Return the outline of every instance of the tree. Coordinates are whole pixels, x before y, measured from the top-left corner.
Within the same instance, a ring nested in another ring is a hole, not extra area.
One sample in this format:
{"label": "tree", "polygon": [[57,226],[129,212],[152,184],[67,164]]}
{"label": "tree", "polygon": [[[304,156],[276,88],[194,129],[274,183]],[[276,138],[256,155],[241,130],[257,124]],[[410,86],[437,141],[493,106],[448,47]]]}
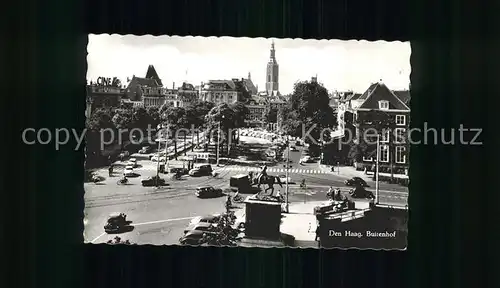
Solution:
{"label": "tree", "polygon": [[278,110],[275,108],[270,108],[267,113],[266,116],[266,122],[269,123],[275,123],[277,122]]}
{"label": "tree", "polygon": [[172,133],[173,137],[172,137],[174,145],[174,156],[177,160],[177,131],[182,128],[185,128],[186,124],[185,123],[185,112],[184,108],[180,107],[169,107],[162,113],[162,120]]}
{"label": "tree", "polygon": [[[222,103],[217,106],[213,107],[206,116],[206,120],[209,132],[208,135],[211,135],[213,130],[219,128],[219,122],[220,124],[220,136],[227,141],[219,142],[221,147],[225,143],[229,143],[226,135],[229,130],[236,127],[235,114],[234,110],[226,103]],[[216,141],[219,141],[218,134],[219,136],[219,131],[216,137]]]}
{"label": "tree", "polygon": [[351,144],[351,146],[348,154],[348,158],[353,162],[360,162],[363,160],[363,156],[365,156],[368,148],[365,142],[361,142],[357,144]]}
{"label": "tree", "polygon": [[[87,168],[96,166],[102,155],[100,149],[101,151],[101,141],[106,141],[107,144],[109,139],[101,139],[101,131],[105,129],[116,129],[112,120],[113,115],[111,109],[107,108],[98,108],[92,113],[90,117],[86,119],[86,128],[87,130],[85,134],[86,142],[86,155],[85,165]],[[110,137],[109,133],[104,133],[103,136]]]}
{"label": "tree", "polygon": [[236,242],[240,233],[239,229],[233,228],[236,221],[236,217],[233,212],[226,212],[221,215],[216,226],[215,224],[210,232],[204,235],[201,245],[205,244],[217,246],[237,246]]}
{"label": "tree", "polygon": [[198,144],[199,142],[199,130],[205,128],[205,117],[214,106],[215,105],[211,102],[201,101],[202,102],[198,102],[193,105],[186,108],[186,113],[188,114],[187,118],[188,118],[191,126],[191,124],[196,128],[197,140]]}
{"label": "tree", "polygon": [[[242,102],[237,102],[229,106],[234,112],[235,127],[237,128],[242,128],[246,127],[246,120],[250,112],[247,106]],[[239,140],[239,129],[238,130],[238,142]],[[234,136],[236,135],[231,135],[234,141]]]}
{"label": "tree", "polygon": [[329,133],[322,133],[326,128],[331,129],[337,125],[333,109],[329,105],[329,98],[327,89],[317,82],[312,81],[297,82],[294,86],[294,90],[290,98],[289,106],[282,115],[286,115],[286,119],[285,130],[293,136],[299,137],[303,137],[302,132],[312,130],[308,133],[314,140],[314,141],[307,137],[305,139],[313,156],[319,156],[319,146],[322,145],[321,140],[325,141],[329,141],[330,137]]}
{"label": "tree", "polygon": [[162,107],[156,106],[150,106],[146,108],[146,112],[148,116],[148,122],[151,126],[151,127],[156,129],[156,127],[161,123],[160,112],[160,108]]}
{"label": "tree", "polygon": [[124,145],[122,137],[120,129],[121,130],[130,129],[133,119],[133,114],[132,110],[128,109],[116,109],[115,111],[115,115],[113,116],[112,121],[118,131],[118,138],[121,149],[123,150]]}

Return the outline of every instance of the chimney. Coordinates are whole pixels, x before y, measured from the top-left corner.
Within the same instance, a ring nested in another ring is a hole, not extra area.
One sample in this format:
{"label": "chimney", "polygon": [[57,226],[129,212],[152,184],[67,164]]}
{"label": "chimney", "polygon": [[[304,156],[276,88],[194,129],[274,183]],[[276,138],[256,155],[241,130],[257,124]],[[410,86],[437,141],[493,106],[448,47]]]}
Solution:
{"label": "chimney", "polygon": [[173,82],[172,85],[173,85],[172,88],[174,91],[175,87],[175,82]]}

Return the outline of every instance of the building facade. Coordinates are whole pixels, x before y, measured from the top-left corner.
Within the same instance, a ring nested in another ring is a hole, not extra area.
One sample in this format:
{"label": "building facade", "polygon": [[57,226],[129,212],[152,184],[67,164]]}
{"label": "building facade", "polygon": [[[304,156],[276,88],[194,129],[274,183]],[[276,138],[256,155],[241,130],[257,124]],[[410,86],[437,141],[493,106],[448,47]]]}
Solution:
{"label": "building facade", "polygon": [[95,109],[100,108],[119,107],[122,99],[125,95],[124,90],[120,82],[116,77],[112,78],[99,77],[96,82],[92,81],[86,86],[87,99],[86,102],[86,112],[89,116]]}
{"label": "building facade", "polygon": [[253,97],[246,105],[249,111],[246,121],[247,126],[252,127],[264,127],[266,124],[266,116],[268,112],[268,107],[267,103],[264,98],[258,97]]}
{"label": "building facade", "polygon": [[355,94],[340,101],[338,113],[339,129],[343,130],[345,135],[347,130],[354,140],[354,143],[359,145],[364,144],[367,148],[362,157],[362,161],[355,164],[357,169],[363,169],[372,170],[376,161],[376,144],[377,133],[380,140],[379,155],[379,168],[381,172],[388,172],[392,169],[393,172],[399,174],[407,174],[409,166],[409,150],[410,146],[407,140],[410,122],[410,108],[407,104],[410,98],[409,93],[403,93],[406,97],[407,102],[399,97],[382,82],[371,84],[369,88],[362,94]]}
{"label": "building facade", "polygon": [[176,99],[178,103],[180,103],[181,107],[185,107],[196,104],[199,100],[199,90],[198,90],[191,84],[184,82],[181,86],[177,91],[178,99]]}
{"label": "building facade", "polygon": [[202,83],[200,88],[199,97],[200,101],[205,101],[214,103],[216,105],[223,103],[229,104],[233,104],[239,101],[241,93],[238,90],[233,80],[211,80],[207,83]]}
{"label": "building facade", "polygon": [[146,97],[150,97],[156,93],[155,91],[159,91],[158,89],[164,87],[153,65],[149,65],[146,73],[146,77],[138,77],[134,75],[131,79],[129,77],[127,80],[128,83],[126,88],[125,93],[126,98],[133,102],[142,101],[142,97],[146,94]]}

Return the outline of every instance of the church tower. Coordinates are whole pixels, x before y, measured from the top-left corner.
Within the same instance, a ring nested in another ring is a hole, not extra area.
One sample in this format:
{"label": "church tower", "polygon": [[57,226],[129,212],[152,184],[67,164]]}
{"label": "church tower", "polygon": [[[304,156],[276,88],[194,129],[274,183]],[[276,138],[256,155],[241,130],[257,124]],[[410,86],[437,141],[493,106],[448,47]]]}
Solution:
{"label": "church tower", "polygon": [[278,94],[279,88],[279,66],[276,59],[275,53],[275,49],[274,40],[271,45],[270,56],[270,57],[269,61],[267,65],[266,78],[266,91],[268,95],[269,96]]}

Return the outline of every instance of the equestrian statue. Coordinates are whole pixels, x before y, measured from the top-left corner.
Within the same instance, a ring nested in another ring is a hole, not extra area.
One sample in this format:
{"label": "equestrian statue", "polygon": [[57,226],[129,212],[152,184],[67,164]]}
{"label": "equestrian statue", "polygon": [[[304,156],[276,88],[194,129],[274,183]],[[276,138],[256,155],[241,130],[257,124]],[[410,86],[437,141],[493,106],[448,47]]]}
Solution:
{"label": "equestrian statue", "polygon": [[253,185],[257,185],[258,188],[260,188],[260,185],[266,184],[269,186],[263,191],[266,192],[271,189],[271,194],[269,195],[273,195],[274,191],[274,184],[279,184],[281,188],[282,187],[283,187],[282,183],[279,177],[272,175],[268,175],[267,172],[267,167],[268,166],[264,165],[261,170],[257,177],[253,180]]}

